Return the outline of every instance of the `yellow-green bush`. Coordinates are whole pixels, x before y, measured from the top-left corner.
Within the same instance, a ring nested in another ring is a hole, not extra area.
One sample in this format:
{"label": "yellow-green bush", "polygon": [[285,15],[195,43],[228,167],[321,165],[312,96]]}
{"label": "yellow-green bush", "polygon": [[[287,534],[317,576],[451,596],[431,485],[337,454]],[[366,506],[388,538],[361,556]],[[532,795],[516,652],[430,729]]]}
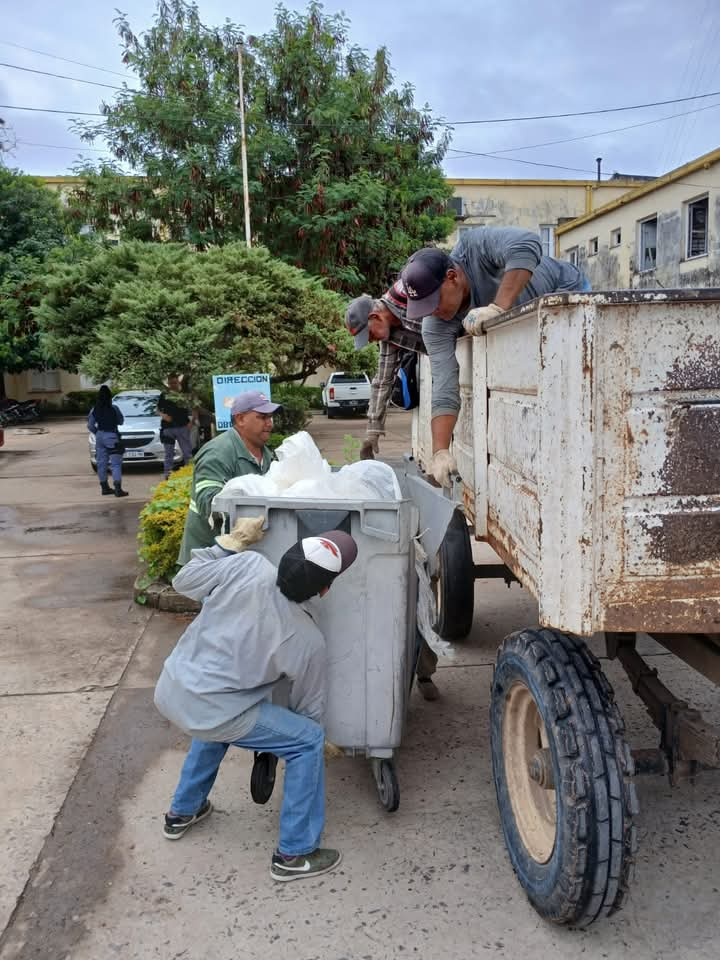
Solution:
{"label": "yellow-green bush", "polygon": [[139,544],[139,556],[147,564],[147,573],[151,579],[161,578],[171,580],[175,571],[184,529],[185,520],[189,504],[193,469],[191,464],[172,473],[170,478],[160,483],[153,489],[152,497],[140,513]]}

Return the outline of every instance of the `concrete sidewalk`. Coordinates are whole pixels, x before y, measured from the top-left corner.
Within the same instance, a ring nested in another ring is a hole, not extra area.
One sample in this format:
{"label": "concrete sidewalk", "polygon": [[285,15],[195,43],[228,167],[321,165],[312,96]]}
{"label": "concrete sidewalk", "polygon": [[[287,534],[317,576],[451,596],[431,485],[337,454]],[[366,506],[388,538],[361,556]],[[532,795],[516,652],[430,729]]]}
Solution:
{"label": "concrete sidewalk", "polygon": [[[94,475],[85,478],[80,431],[72,424],[58,426],[23,457],[31,473],[37,460],[56,472],[54,504],[34,506],[28,490],[48,491],[47,481],[23,470],[25,501],[5,509],[0,563],[13,588],[4,595],[0,708],[10,744],[2,759],[3,805],[11,825],[5,832],[3,924],[21,895],[0,942],[0,958],[95,960],[116,957],[233,960],[237,958],[359,960],[407,956],[551,958],[717,958],[717,917],[720,900],[718,773],[673,791],[660,779],[640,780],[640,852],[628,907],[616,917],[581,933],[547,925],[531,910],[509,866],[499,826],[489,758],[488,699],[495,648],[505,634],[537,621],[535,603],[520,587],[478,580],[474,632],[438,670],[439,702],[427,703],[412,693],[406,741],[397,758],[402,804],[391,816],[380,807],[367,761],[347,758],[329,764],[327,842],[344,850],[341,869],[314,882],[279,885],[269,879],[269,859],[276,838],[281,782],[265,808],[249,800],[250,754],[230,751],[213,794],[216,812],[179,842],[170,843],[161,836],[162,820],[183,759],[187,741],[156,713],[151,694],[163,660],[186,625],[183,617],[149,613],[128,603],[137,492],[158,476],[127,474],[134,502],[95,500]],[[645,650],[671,688],[719,721],[718,691],[646,640]],[[655,746],[656,737],[615,663],[607,665],[635,746]],[[364,423],[318,420],[311,429],[328,457],[341,459],[344,433],[362,436]],[[407,443],[407,417],[382,452],[395,457]],[[0,451],[0,479],[8,469]]]}

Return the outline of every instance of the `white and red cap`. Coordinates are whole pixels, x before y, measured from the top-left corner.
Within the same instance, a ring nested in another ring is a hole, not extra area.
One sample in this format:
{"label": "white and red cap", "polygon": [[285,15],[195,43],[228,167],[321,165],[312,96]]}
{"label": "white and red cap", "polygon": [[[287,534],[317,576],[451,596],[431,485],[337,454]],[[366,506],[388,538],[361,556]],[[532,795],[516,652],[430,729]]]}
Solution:
{"label": "white and red cap", "polygon": [[354,540],[347,534],[341,531],[331,531],[321,535],[304,538],[301,543],[306,560],[332,573],[338,574],[344,571],[354,560],[357,554],[357,546]]}
{"label": "white and red cap", "polygon": [[302,602],[315,596],[353,563],[357,555],[357,545],[352,537],[343,531],[331,530],[303,539],[295,544],[284,554],[279,563],[277,583],[284,595],[295,602]]}

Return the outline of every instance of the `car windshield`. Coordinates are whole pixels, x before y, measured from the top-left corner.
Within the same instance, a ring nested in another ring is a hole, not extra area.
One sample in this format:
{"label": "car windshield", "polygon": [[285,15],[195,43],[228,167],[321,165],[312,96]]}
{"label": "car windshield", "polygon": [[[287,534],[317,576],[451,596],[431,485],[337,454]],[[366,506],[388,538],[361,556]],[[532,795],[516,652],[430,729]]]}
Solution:
{"label": "car windshield", "polygon": [[128,418],[137,417],[145,417],[155,415],[159,394],[152,395],[142,394],[136,395],[124,395],[113,398],[113,402],[120,410],[124,417]]}
{"label": "car windshield", "polygon": [[332,382],[336,384],[339,383],[365,383],[367,378],[365,374],[360,374],[356,375],[345,373],[336,373],[332,375]]}

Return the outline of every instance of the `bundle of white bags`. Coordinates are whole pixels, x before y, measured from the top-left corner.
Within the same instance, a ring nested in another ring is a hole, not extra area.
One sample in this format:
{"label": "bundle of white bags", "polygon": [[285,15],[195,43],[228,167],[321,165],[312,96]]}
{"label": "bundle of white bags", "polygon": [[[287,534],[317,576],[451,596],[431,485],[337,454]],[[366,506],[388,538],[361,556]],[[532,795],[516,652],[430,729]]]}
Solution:
{"label": "bundle of white bags", "polygon": [[364,460],[345,466],[334,472],[307,432],[302,431],[287,438],[276,451],[277,460],[272,463],[267,474],[241,476],[228,481],[221,493],[243,496],[284,497],[299,499],[377,500],[398,500],[402,498],[400,487],[394,471],[387,464],[372,460]]}

